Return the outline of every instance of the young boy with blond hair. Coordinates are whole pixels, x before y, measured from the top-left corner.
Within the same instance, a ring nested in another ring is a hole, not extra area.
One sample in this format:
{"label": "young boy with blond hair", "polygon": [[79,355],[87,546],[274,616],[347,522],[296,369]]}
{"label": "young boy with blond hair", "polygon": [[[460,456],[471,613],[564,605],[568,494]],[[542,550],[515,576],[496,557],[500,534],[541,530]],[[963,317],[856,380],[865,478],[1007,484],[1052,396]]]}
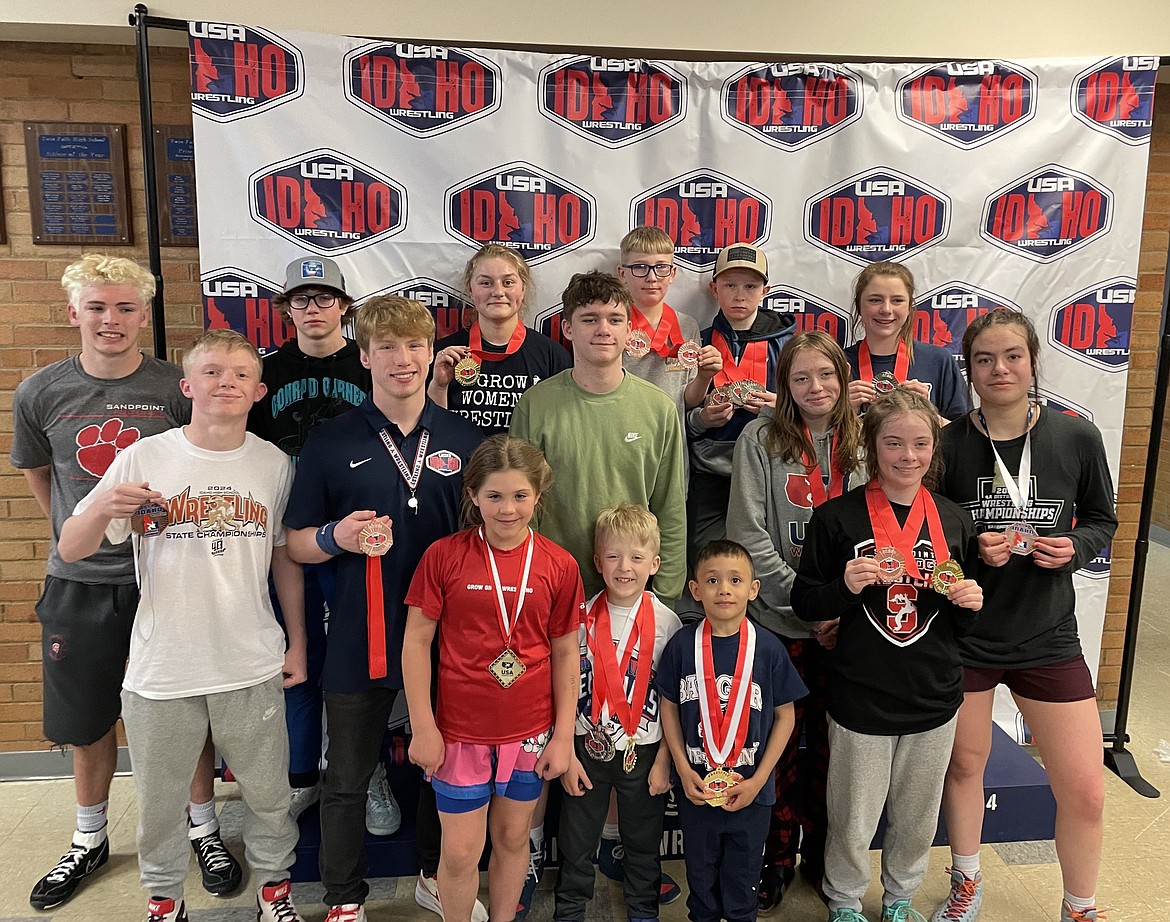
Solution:
{"label": "young boy with blond hair", "polygon": [[[136,442],[117,456],[93,491],[80,501],[61,529],[58,549],[63,561],[79,560],[96,552],[106,537],[115,546],[132,537],[141,591],[122,694],[122,710],[134,772],[139,811],[138,844],[142,883],[149,893],[149,922],[187,922],[183,890],[188,864],[186,823],[181,823],[189,782],[208,734],[234,770],[245,804],[243,839],[257,882],[257,922],[300,922],[291,902],[289,877],[298,833],[289,813],[288,754],[283,688],[306,680],[302,570],[287,557],[282,519],[292,480],[292,462],[280,449],[245,431],[248,412],[264,392],[259,353],[242,335],[225,329],[203,333],[186,354],[181,390],[193,402],[190,424]],[[270,568],[285,616],[289,647],[273,612],[267,589]]]}
{"label": "young boy with blond hair", "polygon": [[569,796],[563,803],[558,841],[563,858],[553,917],[560,922],[582,922],[594,887],[592,856],[597,849],[612,794],[616,795],[624,853],[624,889],[629,919],[657,918],[660,899],[659,850],[667,791],[671,788],[669,750],[662,744],[655,670],[667,642],[681,626],[678,616],[645,588],[660,564],[658,520],[646,508],[624,503],[603,510],[596,520],[593,563],[604,579],[605,588],[587,603],[586,623],[579,630],[581,661],[581,692],[578,702],[574,754],[561,785]]}

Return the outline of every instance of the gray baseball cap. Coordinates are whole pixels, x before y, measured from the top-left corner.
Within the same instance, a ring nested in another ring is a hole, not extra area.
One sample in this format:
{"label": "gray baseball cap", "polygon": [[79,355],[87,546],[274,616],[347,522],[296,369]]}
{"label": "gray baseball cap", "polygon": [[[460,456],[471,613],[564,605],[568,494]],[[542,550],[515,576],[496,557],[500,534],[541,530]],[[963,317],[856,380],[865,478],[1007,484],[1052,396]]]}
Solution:
{"label": "gray baseball cap", "polygon": [[302,257],[292,261],[287,265],[284,289],[285,294],[299,288],[312,286],[333,289],[348,297],[344,277],[337,263],[331,259],[323,257]]}

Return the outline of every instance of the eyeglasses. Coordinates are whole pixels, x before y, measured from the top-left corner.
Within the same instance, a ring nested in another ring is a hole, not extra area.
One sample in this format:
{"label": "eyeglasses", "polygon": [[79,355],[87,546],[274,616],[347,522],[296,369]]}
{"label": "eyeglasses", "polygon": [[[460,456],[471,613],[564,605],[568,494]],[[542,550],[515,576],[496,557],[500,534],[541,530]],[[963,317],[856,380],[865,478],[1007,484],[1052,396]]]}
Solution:
{"label": "eyeglasses", "polygon": [[657,264],[651,265],[643,263],[637,263],[633,264],[623,264],[622,267],[627,269],[636,278],[647,278],[652,271],[659,278],[667,278],[674,272],[676,267],[672,264]]}
{"label": "eyeglasses", "polygon": [[288,299],[288,306],[295,310],[306,310],[311,302],[315,303],[320,309],[327,309],[333,307],[338,299],[334,293],[328,292],[319,292],[311,295],[305,294],[295,294]]}

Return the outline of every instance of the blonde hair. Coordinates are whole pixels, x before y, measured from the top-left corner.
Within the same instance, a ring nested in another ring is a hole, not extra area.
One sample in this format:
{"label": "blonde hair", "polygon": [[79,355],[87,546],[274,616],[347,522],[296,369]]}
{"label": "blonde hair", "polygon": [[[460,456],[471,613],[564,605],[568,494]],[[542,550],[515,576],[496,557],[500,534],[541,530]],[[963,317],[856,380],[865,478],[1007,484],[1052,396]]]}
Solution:
{"label": "blonde hair", "polygon": [[675,250],[674,245],[669,236],[660,227],[641,225],[633,229],[623,237],[620,243],[620,260],[624,263],[631,253],[641,253],[653,255],[673,255]]}
{"label": "blonde hair", "polygon": [[215,350],[221,350],[226,352],[247,351],[255,361],[258,377],[262,376],[262,359],[256,347],[245,337],[236,331],[228,329],[212,329],[201,334],[183,356],[182,364],[185,375],[190,375],[196,362],[204,353]]}
{"label": "blonde hair", "polygon": [[534,285],[530,268],[521,254],[515,250],[495,243],[488,243],[483,246],[469,259],[465,265],[461,280],[462,292],[471,297],[471,284],[478,265],[483,261],[489,259],[501,259],[510,264],[519,278],[524,289],[524,295],[521,305],[521,315],[527,311],[530,295],[534,289]]}
{"label": "blonde hair", "polygon": [[156,278],[138,263],[128,258],[95,253],[87,253],[66,268],[61,279],[61,285],[68,295],[69,303],[75,308],[79,306],[77,301],[84,287],[94,285],[129,285],[136,289],[144,306],[150,302],[156,291]]}
{"label": "blonde hair", "polygon": [[891,277],[900,280],[907,289],[908,299],[908,316],[899,333],[899,337],[906,346],[909,360],[913,362],[913,333],[916,313],[915,302],[915,281],[912,273],[905,265],[891,261],[879,261],[866,266],[856,277],[853,284],[852,317],[854,328],[861,325],[861,300],[865,290],[876,277]]}
{"label": "blonde hair", "polygon": [[435,324],[433,316],[427,308],[417,301],[394,295],[383,295],[372,298],[363,304],[356,314],[354,325],[355,340],[362,351],[368,353],[371,340],[391,336],[402,338],[416,337],[425,338],[429,345],[433,345],[435,334]]}
{"label": "blonde hair", "polygon": [[503,433],[499,433],[484,440],[473,452],[466,465],[463,478],[464,492],[462,507],[464,521],[471,527],[483,524],[482,514],[472,499],[482,488],[488,477],[495,473],[517,470],[524,474],[538,498],[544,495],[553,483],[553,472],[542,451],[537,447],[524,439]]}
{"label": "blonde hair", "polygon": [[596,551],[605,537],[624,537],[649,548],[654,555],[658,555],[660,548],[660,533],[657,517],[646,508],[629,503],[622,503],[605,509],[598,515],[595,525],[594,547]]}

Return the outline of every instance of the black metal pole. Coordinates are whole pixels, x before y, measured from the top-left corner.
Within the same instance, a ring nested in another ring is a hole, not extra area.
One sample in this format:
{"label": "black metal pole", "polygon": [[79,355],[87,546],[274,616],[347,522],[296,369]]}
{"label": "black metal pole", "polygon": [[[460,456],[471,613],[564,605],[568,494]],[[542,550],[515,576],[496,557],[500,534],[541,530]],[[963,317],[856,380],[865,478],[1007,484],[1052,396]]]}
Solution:
{"label": "black metal pole", "polygon": [[[1125,748],[1128,741],[1127,728],[1149,543],[1149,535],[1166,405],[1166,389],[1170,384],[1170,328],[1167,324],[1170,317],[1170,294],[1164,290],[1159,358],[1154,385],[1154,401],[1149,431],[1149,438],[1129,600],[1113,733],[1104,738],[1112,744],[1104,752],[1105,765],[1142,796],[1158,798],[1160,792],[1141,776],[1132,754]],[[1170,254],[1168,254],[1167,281],[1170,286]]]}
{"label": "black metal pole", "polygon": [[148,11],[145,5],[137,4],[128,20],[136,29],[136,69],[139,89],[141,134],[144,169],[147,244],[150,269],[156,280],[156,288],[152,308],[153,337],[155,357],[166,360],[166,332],[164,286],[158,225],[157,171],[155,156],[147,15]]}

